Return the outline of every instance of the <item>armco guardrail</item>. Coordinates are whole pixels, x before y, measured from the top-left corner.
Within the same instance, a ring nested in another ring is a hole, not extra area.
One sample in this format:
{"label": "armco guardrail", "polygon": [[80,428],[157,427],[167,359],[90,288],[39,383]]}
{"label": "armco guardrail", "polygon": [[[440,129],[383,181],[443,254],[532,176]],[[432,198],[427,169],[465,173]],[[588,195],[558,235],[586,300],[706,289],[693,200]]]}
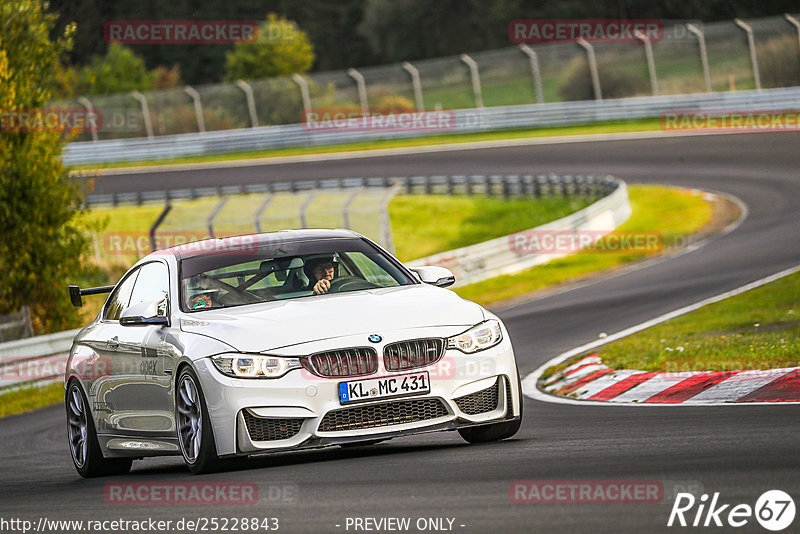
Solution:
{"label": "armco guardrail", "polygon": [[768,110],[773,111],[794,110],[800,108],[800,87],[777,89],[632,98],[509,106],[454,110],[452,129],[435,131],[337,130],[317,131],[305,128],[302,124],[262,127],[154,137],[70,143],[65,147],[63,158],[66,165],[100,164],[127,161],[140,161],[307,146],[331,145],[374,140],[407,138],[446,133],[454,134],[584,124],[620,120],[628,120],[658,117],[668,111]]}
{"label": "armco guardrail", "polygon": [[178,200],[190,200],[203,197],[248,194],[291,192],[295,193],[319,190],[366,188],[388,188],[398,186],[407,193],[481,194],[488,196],[508,196],[527,195],[537,197],[558,195],[567,196],[599,197],[607,195],[617,186],[602,177],[575,175],[538,175],[448,175],[414,176],[362,177],[284,182],[272,182],[211,187],[108,194],[89,194],[87,200],[90,205],[114,205],[130,203],[137,204]]}
{"label": "armco guardrail", "polygon": [[79,329],[72,330],[3,343],[0,343],[0,391],[7,389],[33,384],[39,384],[63,380],[67,359],[73,340]]}
{"label": "armco guardrail", "polygon": [[[415,260],[406,264],[410,266],[432,265],[445,267],[451,270],[456,278],[456,286],[466,285],[504,274],[513,274],[523,270],[567,255],[567,252],[560,253],[518,254],[512,249],[511,242],[513,235],[498,238],[477,244]],[[607,181],[614,184],[613,192],[600,200],[581,210],[563,218],[529,230],[538,233],[573,231],[578,232],[610,232],[630,217],[631,212],[626,185],[623,181],[606,176]]]}

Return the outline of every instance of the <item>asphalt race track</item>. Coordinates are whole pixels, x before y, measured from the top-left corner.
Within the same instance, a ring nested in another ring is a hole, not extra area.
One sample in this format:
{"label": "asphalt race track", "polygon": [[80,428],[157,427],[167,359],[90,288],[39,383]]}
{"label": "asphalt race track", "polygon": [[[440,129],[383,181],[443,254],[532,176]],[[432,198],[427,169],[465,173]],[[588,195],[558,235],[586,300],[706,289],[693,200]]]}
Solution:
{"label": "asphalt race track", "polygon": [[[703,485],[707,493],[719,492],[720,503],[753,505],[763,491],[780,488],[800,503],[799,406],[645,407],[560,405],[526,399],[523,427],[513,440],[470,447],[455,433],[406,438],[359,449],[332,449],[249,460],[248,468],[200,477],[190,477],[178,457],[134,463],[132,474],[116,480],[134,482],[213,481],[253,482],[261,487],[262,502],[257,506],[220,507],[118,506],[104,502],[104,480],[81,480],[72,467],[65,438],[63,407],[0,420],[0,506],[4,517],[76,519],[238,517],[279,517],[281,532],[355,532],[345,528],[346,517],[388,517],[451,518],[456,532],[639,532],[699,530],[666,526],[672,504],[514,504],[509,497],[509,485],[515,480],[624,480]],[[800,135],[793,133],[762,133],[539,145],[218,169],[99,177],[96,192],[107,192],[328,177],[463,173],[611,173],[631,183],[660,183],[701,188],[733,194],[746,204],[750,213],[740,227],[697,250],[498,312],[510,330],[523,376],[561,352],[595,339],[601,331],[609,334],[800,263]],[[268,485],[289,486],[297,492],[293,499],[269,500]],[[739,532],[767,532],[752,519]],[[797,532],[798,518],[787,531]]]}

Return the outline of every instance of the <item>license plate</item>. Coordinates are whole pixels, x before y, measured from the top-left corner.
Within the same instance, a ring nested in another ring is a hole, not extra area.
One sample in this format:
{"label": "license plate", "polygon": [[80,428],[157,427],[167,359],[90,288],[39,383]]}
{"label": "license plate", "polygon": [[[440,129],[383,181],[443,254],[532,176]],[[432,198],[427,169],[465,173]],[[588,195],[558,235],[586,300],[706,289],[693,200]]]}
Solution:
{"label": "license plate", "polygon": [[339,399],[341,404],[418,394],[430,393],[430,384],[429,373],[426,371],[418,373],[372,379],[343,382],[339,382]]}

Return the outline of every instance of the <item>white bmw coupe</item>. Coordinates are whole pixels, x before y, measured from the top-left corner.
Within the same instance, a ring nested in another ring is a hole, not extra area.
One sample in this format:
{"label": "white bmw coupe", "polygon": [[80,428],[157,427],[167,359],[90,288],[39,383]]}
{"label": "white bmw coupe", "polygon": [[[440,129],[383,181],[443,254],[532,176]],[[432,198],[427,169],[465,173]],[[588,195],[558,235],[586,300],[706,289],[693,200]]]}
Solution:
{"label": "white bmw coupe", "polygon": [[369,444],[397,437],[432,431],[456,430],[470,443],[501,440],[516,434],[522,419],[521,387],[512,345],[504,324],[488,311],[444,288],[455,282],[451,271],[438,267],[409,268],[367,238],[346,230],[296,230],[202,241],[152,253],[136,263],[115,286],[85,289],[69,286],[72,303],[80,307],[83,294],[111,293],[99,314],[74,340],[65,376],[69,447],[76,470],[85,477],[128,472],[134,459],[160,455],[181,455],[192,473],[216,470],[225,458],[336,445]]}

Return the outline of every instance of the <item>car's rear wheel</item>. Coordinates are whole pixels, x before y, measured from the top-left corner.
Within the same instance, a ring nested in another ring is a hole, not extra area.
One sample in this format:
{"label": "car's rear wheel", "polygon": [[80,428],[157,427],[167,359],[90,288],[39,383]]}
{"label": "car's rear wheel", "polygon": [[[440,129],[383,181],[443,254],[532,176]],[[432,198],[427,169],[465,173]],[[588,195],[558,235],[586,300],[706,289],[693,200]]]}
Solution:
{"label": "car's rear wheel", "polygon": [[509,438],[515,435],[518,431],[521,425],[523,410],[523,404],[521,382],[518,375],[518,391],[520,392],[519,411],[519,417],[514,420],[497,423],[464,428],[458,430],[461,437],[470,443],[482,443],[496,441]]}
{"label": "car's rear wheel", "polygon": [[132,459],[126,458],[104,458],[98,442],[95,427],[86,398],[78,382],[74,379],[68,383],[65,399],[65,403],[67,418],[67,427],[68,441],[74,466],[79,474],[85,478],[124,474],[130,471],[132,464]]}
{"label": "car's rear wheel", "polygon": [[221,466],[217,453],[212,429],[203,393],[196,375],[189,366],[182,368],[178,378],[176,392],[176,418],[179,444],[182,455],[189,470],[194,474],[213,472]]}

